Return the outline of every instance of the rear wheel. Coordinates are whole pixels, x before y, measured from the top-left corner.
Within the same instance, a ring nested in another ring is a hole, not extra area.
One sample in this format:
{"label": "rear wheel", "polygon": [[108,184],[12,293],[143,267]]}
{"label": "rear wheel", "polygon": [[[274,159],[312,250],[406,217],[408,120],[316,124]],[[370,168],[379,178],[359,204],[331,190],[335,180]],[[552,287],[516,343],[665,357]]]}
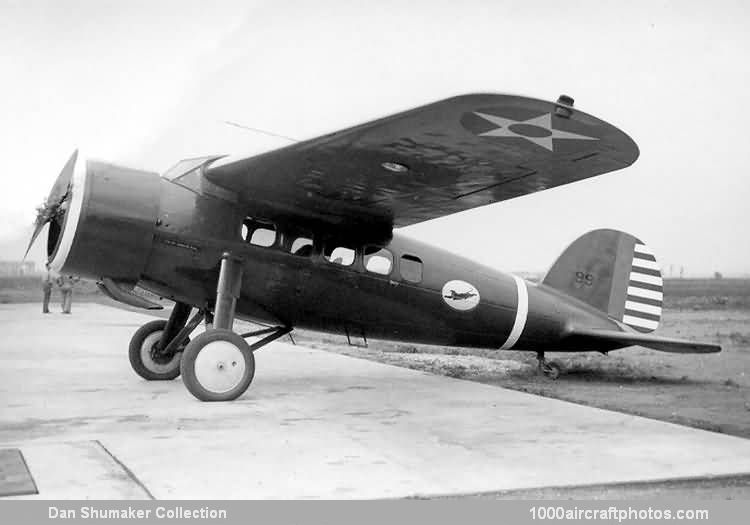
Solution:
{"label": "rear wheel", "polygon": [[562,370],[561,366],[554,362],[547,362],[543,367],[543,371],[544,375],[553,380],[556,380],[560,375]]}
{"label": "rear wheel", "polygon": [[253,380],[255,369],[254,355],[249,346],[241,336],[229,330],[223,329],[212,329],[201,334],[188,344],[183,355],[180,366],[183,381],[188,391],[201,401],[227,401],[234,400],[245,392]]}
{"label": "rear wheel", "polygon": [[158,380],[172,380],[180,375],[180,361],[184,345],[180,345],[177,352],[171,355],[163,355],[159,353],[159,347],[167,322],[166,320],[155,320],[147,323],[137,330],[130,341],[129,350],[129,360],[134,371],[141,377],[149,381]]}

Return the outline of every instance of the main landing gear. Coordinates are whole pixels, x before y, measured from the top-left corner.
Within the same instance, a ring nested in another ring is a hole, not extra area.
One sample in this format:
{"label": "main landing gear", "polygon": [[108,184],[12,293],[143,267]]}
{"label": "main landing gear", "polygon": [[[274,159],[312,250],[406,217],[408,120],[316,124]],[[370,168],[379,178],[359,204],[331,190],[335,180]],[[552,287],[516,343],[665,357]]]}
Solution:
{"label": "main landing gear", "polygon": [[538,370],[546,376],[553,380],[558,378],[562,371],[562,367],[558,364],[551,361],[547,361],[545,357],[544,352],[537,352]]}
{"label": "main landing gear", "polygon": [[[130,349],[131,365],[138,374],[148,380],[173,379],[181,374],[187,390],[201,401],[231,401],[242,395],[252,382],[255,371],[254,351],[290,332],[292,327],[274,327],[241,334],[232,331],[236,302],[240,292],[242,275],[242,263],[225,253],[222,258],[213,317],[208,311],[200,310],[187,322],[191,307],[185,304],[177,303],[168,321],[153,321],[140,328],[131,340]],[[188,336],[204,318],[213,318],[206,331],[190,341]],[[261,335],[266,336],[250,346],[244,338]]]}

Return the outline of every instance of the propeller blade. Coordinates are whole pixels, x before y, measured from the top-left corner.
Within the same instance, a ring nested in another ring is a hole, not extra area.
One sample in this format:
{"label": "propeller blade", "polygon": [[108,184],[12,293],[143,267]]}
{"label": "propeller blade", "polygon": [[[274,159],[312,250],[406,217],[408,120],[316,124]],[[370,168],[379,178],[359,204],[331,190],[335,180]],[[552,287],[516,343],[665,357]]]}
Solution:
{"label": "propeller blade", "polygon": [[78,150],[75,150],[61,171],[52,188],[51,192],[47,198],[46,203],[48,206],[61,203],[60,202],[67,194],[72,178],[74,169],[78,154]]}
{"label": "propeller blade", "polygon": [[33,245],[36,239],[42,230],[46,223],[47,222],[41,222],[37,221],[35,228],[30,241],[26,250],[22,261],[25,261],[27,257],[29,252]]}
{"label": "propeller blade", "polygon": [[35,223],[35,227],[30,241],[23,258],[25,260],[31,248],[45,225],[53,219],[59,212],[60,206],[67,196],[72,178],[79,150],[75,150],[59,174],[50,192],[43,205],[39,208]]}

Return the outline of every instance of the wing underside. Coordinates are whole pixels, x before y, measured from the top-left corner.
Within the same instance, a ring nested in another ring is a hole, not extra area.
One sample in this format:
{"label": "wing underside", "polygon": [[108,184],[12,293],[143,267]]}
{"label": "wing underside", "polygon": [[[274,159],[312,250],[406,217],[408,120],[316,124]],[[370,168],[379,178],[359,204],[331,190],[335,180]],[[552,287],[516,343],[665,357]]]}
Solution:
{"label": "wing underside", "polygon": [[627,135],[612,125],[567,106],[530,98],[506,95],[472,94],[448,99],[328,135],[248,158],[224,158],[209,166],[204,175],[212,182],[237,193],[250,212],[275,220],[319,225],[334,234],[376,238],[383,235],[390,236],[391,228],[405,226],[573,182],[628,166],[636,160],[639,149]]}

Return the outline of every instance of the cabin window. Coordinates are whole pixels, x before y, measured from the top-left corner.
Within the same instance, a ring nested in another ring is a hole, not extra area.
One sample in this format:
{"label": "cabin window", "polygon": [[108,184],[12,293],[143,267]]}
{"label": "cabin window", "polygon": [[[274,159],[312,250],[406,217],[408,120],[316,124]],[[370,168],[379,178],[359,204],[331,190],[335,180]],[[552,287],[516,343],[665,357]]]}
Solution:
{"label": "cabin window", "polygon": [[400,270],[401,276],[404,280],[409,282],[418,283],[422,281],[423,269],[423,263],[418,257],[411,255],[402,255],[400,263]]}
{"label": "cabin window", "polygon": [[306,237],[296,237],[292,243],[290,249],[290,253],[299,256],[305,257],[309,257],[313,252],[313,239]]}
{"label": "cabin window", "polygon": [[277,234],[275,225],[269,222],[261,221],[248,217],[243,221],[242,230],[242,239],[253,245],[264,247],[269,247],[275,245]]}
{"label": "cabin window", "polygon": [[390,275],[393,265],[393,257],[390,251],[373,246],[367,246],[364,251],[364,267],[369,272],[384,275]]}
{"label": "cabin window", "polygon": [[332,263],[344,266],[348,266],[352,265],[355,259],[355,250],[348,247],[332,245],[333,246],[326,246],[324,252],[324,256],[326,260]]}
{"label": "cabin window", "polygon": [[261,227],[256,229],[253,233],[250,240],[250,244],[251,244],[263,247],[268,247],[272,246],[275,242],[276,238],[276,234],[275,230],[269,228],[265,228]]}

